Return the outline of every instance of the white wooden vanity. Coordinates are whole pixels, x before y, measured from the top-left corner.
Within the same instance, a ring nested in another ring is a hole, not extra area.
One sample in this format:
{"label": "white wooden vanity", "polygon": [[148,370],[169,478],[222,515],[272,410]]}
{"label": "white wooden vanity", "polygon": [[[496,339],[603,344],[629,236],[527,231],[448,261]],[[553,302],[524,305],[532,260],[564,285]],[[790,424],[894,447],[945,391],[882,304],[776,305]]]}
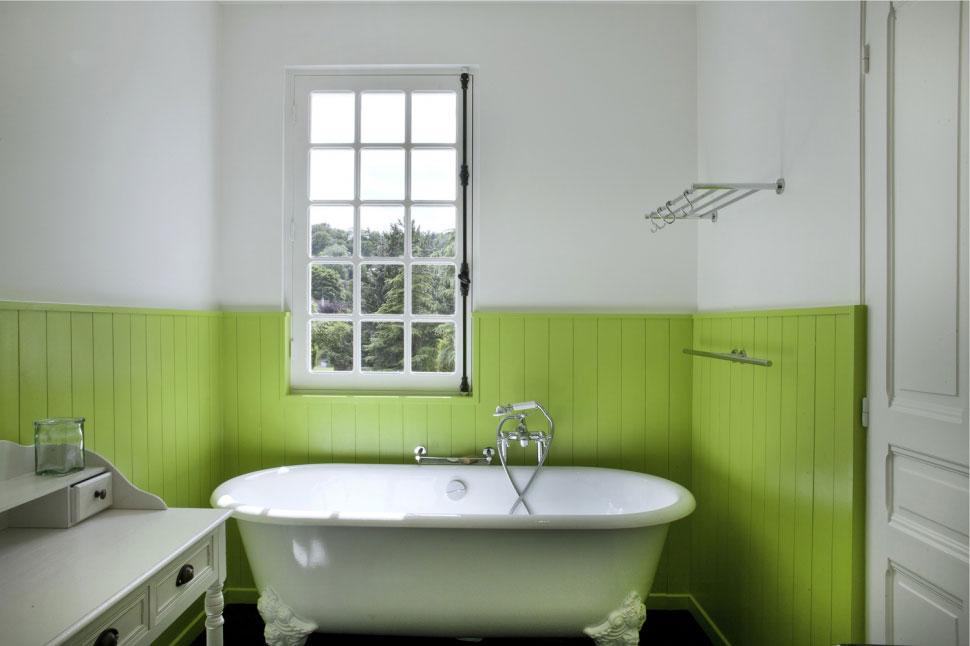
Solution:
{"label": "white wooden vanity", "polygon": [[222,645],[222,586],[226,576],[225,523],[231,510],[167,508],[162,499],[134,487],[114,466],[96,454],[85,451],[85,470],[59,477],[34,475],[33,447],[0,440],[0,643],[21,645],[66,644],[82,646],[149,645],[200,596],[205,593],[206,633],[208,646]]}

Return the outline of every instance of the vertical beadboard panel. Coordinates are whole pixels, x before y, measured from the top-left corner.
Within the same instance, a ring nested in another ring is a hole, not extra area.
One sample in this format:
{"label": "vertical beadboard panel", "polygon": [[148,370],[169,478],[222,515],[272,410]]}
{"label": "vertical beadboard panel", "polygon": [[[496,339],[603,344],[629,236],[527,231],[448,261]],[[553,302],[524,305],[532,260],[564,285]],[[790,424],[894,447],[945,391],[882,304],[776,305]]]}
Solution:
{"label": "vertical beadboard panel", "polygon": [[112,316],[112,344],[114,401],[115,442],[114,451],[115,457],[114,464],[124,473],[132,475],[133,471],[131,396],[132,385],[131,364],[131,318],[129,314],[119,313]]}
{"label": "vertical beadboard panel", "polygon": [[308,425],[308,407],[306,401],[296,398],[290,398],[285,401],[283,408],[284,440],[284,454],[283,459],[285,464],[303,464],[309,462],[309,453],[310,435]]}
{"label": "vertical beadboard panel", "polygon": [[260,315],[248,314],[237,314],[236,330],[237,340],[235,351],[237,364],[236,375],[238,430],[237,438],[238,464],[238,473],[245,473],[260,469],[262,465],[260,458],[261,448],[259,435],[261,394],[260,389],[261,378],[260,369]]}
{"label": "vertical beadboard panel", "polygon": [[147,335],[146,318],[144,314],[132,314],[130,321],[130,374],[131,378],[130,399],[132,451],[132,482],[140,488],[149,489],[148,467],[149,460],[147,361]]}
{"label": "vertical beadboard panel", "polygon": [[261,446],[261,458],[260,463],[261,467],[278,466],[284,463],[283,447],[284,443],[282,392],[284,387],[281,381],[284,357],[283,350],[286,345],[284,340],[286,336],[279,328],[281,321],[279,316],[274,314],[264,314],[259,317],[259,339],[260,355],[259,374],[260,428],[269,430],[260,434]]}
{"label": "vertical beadboard panel", "polygon": [[[856,410],[864,388],[865,320],[862,307],[687,317],[495,313],[475,315],[475,394],[470,398],[299,396],[284,394],[286,314],[211,314],[55,306],[0,307],[0,438],[32,442],[32,420],[64,407],[88,419],[88,446],[105,453],[137,483],[177,504],[205,505],[212,486],[234,474],[278,464],[331,461],[410,462],[414,444],[461,454],[494,443],[493,407],[500,402],[535,398],[549,405],[558,425],[551,461],[558,464],[601,464],[654,472],[689,486],[699,503],[692,519],[672,527],[655,591],[691,592],[731,642],[818,644],[861,640],[865,445]],[[684,356],[681,349],[690,346],[722,351],[738,345],[775,363],[768,369]],[[230,588],[253,586],[235,525],[230,530]]]}
{"label": "vertical beadboard panel", "polygon": [[332,407],[329,402],[321,401],[310,401],[308,405],[308,461],[312,463],[333,462],[332,441]]}
{"label": "vertical beadboard panel", "polygon": [[596,353],[597,359],[597,411],[596,464],[601,467],[618,468],[622,467],[621,442],[621,327],[619,319],[603,317],[597,321]]}
{"label": "vertical beadboard panel", "polygon": [[221,402],[222,392],[213,395],[211,377],[219,365],[218,344],[218,314],[72,306],[0,303],[0,409],[4,422],[0,422],[0,438],[32,443],[32,421],[47,416],[74,416],[85,417],[85,447],[109,459],[138,486],[165,497],[171,504],[205,505],[218,474],[207,464],[216,448],[209,438],[221,439],[208,418],[214,398]]}
{"label": "vertical beadboard panel", "polygon": [[146,319],[146,403],[148,447],[148,474],[147,479],[149,491],[164,496],[164,451],[162,413],[162,366],[161,316],[149,315]]}
{"label": "vertical beadboard panel", "polygon": [[[525,399],[525,349],[524,318],[520,314],[499,318],[499,347],[497,353],[499,360],[499,374],[498,393],[499,401],[494,404],[521,402]],[[508,448],[509,461],[513,464],[521,465],[527,463],[526,453],[521,447],[515,445]],[[433,448],[429,445],[429,452]]]}
{"label": "vertical beadboard panel", "polygon": [[46,311],[20,311],[19,316],[19,391],[20,429],[19,440],[21,444],[33,444],[33,421],[47,417],[47,366]]}
{"label": "vertical beadboard panel", "polygon": [[237,347],[238,343],[237,330],[238,318],[233,314],[224,314],[222,321],[222,349],[220,353],[221,394],[223,415],[224,441],[222,445],[223,463],[223,476],[227,479],[239,474],[238,423]]}
{"label": "vertical beadboard panel", "polygon": [[573,322],[573,345],[572,349],[573,361],[572,372],[573,376],[572,399],[573,403],[572,464],[596,466],[597,414],[598,373],[597,346],[597,322],[595,318],[576,318]]}
{"label": "vertical beadboard panel", "polygon": [[[355,443],[353,461],[363,463],[378,463],[380,451],[379,402],[372,400],[360,402],[356,407],[355,413],[356,427],[354,433]],[[448,419],[447,424],[441,425],[441,441],[446,443],[450,455],[451,435],[450,407],[444,407],[443,413]]]}
{"label": "vertical beadboard panel", "polygon": [[161,399],[162,445],[162,460],[163,482],[162,496],[168,505],[175,505],[177,500],[179,474],[177,457],[176,396],[175,325],[174,316],[160,316]]}
{"label": "vertical beadboard panel", "polygon": [[[476,412],[475,407],[471,401],[461,404],[455,404],[451,406],[451,439],[452,451],[454,455],[477,455],[482,450],[475,445]],[[391,441],[393,437],[384,434],[383,418],[380,438],[382,453],[386,441]],[[398,451],[404,452],[403,445]]]}
{"label": "vertical beadboard panel", "polygon": [[555,438],[550,451],[549,460],[552,465],[573,464],[574,412],[575,400],[573,396],[574,367],[573,324],[569,318],[555,317],[549,319],[549,355],[548,374],[549,398],[548,405],[550,410],[556,411],[555,424]]}
{"label": "vertical beadboard panel", "polygon": [[[691,460],[692,442],[691,429],[692,409],[693,365],[689,356],[683,353],[683,349],[691,346],[693,324],[689,319],[671,319],[669,323],[669,344],[668,361],[669,389],[668,418],[669,440],[667,477],[690,489],[693,485],[691,477]],[[667,585],[669,591],[677,593],[689,589],[691,533],[690,522],[674,524],[670,529],[665,559],[669,564]]]}
{"label": "vertical beadboard panel", "polygon": [[188,428],[188,381],[187,370],[188,358],[187,325],[184,317],[175,317],[173,321],[173,363],[175,415],[175,471],[177,480],[175,501],[177,506],[190,506],[190,497],[189,462],[190,458]]}
{"label": "vertical beadboard panel", "polygon": [[87,448],[91,449],[95,448],[94,439],[95,405],[94,392],[95,388],[94,375],[93,318],[91,313],[81,312],[71,312],[71,375],[73,416],[82,417],[86,420],[85,433],[85,443]]}
{"label": "vertical beadboard panel", "polygon": [[[385,401],[380,403],[379,409],[380,425],[379,431],[380,443],[380,463],[400,463],[407,458],[403,432],[403,411],[401,403],[396,401]],[[462,425],[471,436],[461,441],[471,446],[461,449],[465,451],[474,451],[475,443],[475,421],[473,417],[471,420],[462,420]]]}
{"label": "vertical beadboard panel", "polygon": [[[495,430],[495,420],[489,407],[499,404],[500,358],[499,354],[500,342],[500,334],[498,318],[477,318],[474,323],[474,343],[473,368],[476,379],[473,383],[473,397],[476,403],[481,404],[477,407],[475,435],[477,447],[494,446]],[[406,434],[405,439],[405,448],[416,446]]]}
{"label": "vertical beadboard panel", "polygon": [[625,319],[621,321],[620,390],[620,450],[622,458],[622,468],[635,471],[643,471],[645,466],[643,446],[643,430],[645,422],[645,406],[643,394],[645,390],[646,378],[645,347],[645,325],[643,319]]}
{"label": "vertical beadboard panel", "polygon": [[92,445],[94,450],[110,461],[114,460],[114,445],[115,431],[114,422],[113,329],[112,314],[103,312],[93,314],[93,358],[94,380],[94,441]]}
{"label": "vertical beadboard panel", "polygon": [[19,441],[20,416],[19,411],[19,317],[17,311],[6,311],[0,310],[0,439],[15,442]]}
{"label": "vertical beadboard panel", "polygon": [[741,347],[753,356],[771,359],[773,366],[765,368],[694,357],[691,444],[691,489],[699,505],[691,521],[690,591],[731,644],[829,644],[863,640],[863,525],[865,462],[864,432],[857,420],[865,379],[863,307],[695,315],[693,342],[700,349],[722,352]]}
{"label": "vertical beadboard panel", "polygon": [[48,415],[52,417],[66,417],[71,415],[72,406],[71,389],[71,352],[70,313],[52,311],[47,313],[47,377]]}

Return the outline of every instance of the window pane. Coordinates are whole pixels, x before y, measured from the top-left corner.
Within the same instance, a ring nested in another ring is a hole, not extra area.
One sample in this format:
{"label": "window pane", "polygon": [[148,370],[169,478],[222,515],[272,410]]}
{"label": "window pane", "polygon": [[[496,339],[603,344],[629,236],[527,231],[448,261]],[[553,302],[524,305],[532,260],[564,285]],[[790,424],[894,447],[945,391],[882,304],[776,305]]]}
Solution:
{"label": "window pane", "polygon": [[456,149],[414,149],[411,153],[411,199],[416,200],[439,200],[446,201],[455,199],[456,183]]}
{"label": "window pane", "polygon": [[353,324],[348,321],[312,321],[311,326],[310,342],[311,366],[312,371],[351,371],[353,366]]}
{"label": "window pane", "polygon": [[397,264],[361,264],[361,311],[365,314],[404,314],[404,278],[403,265]]}
{"label": "window pane", "polygon": [[351,92],[311,93],[310,143],[353,143],[355,135],[354,123],[355,115],[355,95]]}
{"label": "window pane", "polygon": [[361,93],[361,143],[404,143],[404,116],[405,96],[403,92],[384,92],[380,93]]}
{"label": "window pane", "polygon": [[399,200],[404,198],[405,174],[403,149],[362,149],[361,154],[361,200]]}
{"label": "window pane", "polygon": [[353,309],[353,265],[341,263],[311,263],[311,280],[310,313],[351,313]]}
{"label": "window pane", "polygon": [[404,356],[403,337],[403,323],[397,322],[361,322],[361,347],[362,371],[391,371],[398,372],[403,371]]}
{"label": "window pane", "polygon": [[456,143],[456,95],[453,91],[441,93],[413,93],[411,111],[411,142],[416,143]]}
{"label": "window pane", "polygon": [[365,257],[402,257],[404,249],[404,206],[389,205],[391,206],[360,206],[361,255]]}
{"label": "window pane", "polygon": [[449,315],[454,313],[455,307],[455,266],[448,264],[438,265],[412,265],[412,313],[417,314],[440,314]]}
{"label": "window pane", "polygon": [[417,323],[412,323],[412,350],[411,367],[414,372],[455,372],[455,325],[451,323]]}
{"label": "window pane", "polygon": [[310,233],[310,255],[316,257],[338,257],[349,256],[353,254],[354,227],[354,211],[352,206],[321,206],[317,205],[309,207]]}
{"label": "window pane", "polygon": [[415,206],[411,208],[412,254],[416,257],[455,257],[455,249],[456,210],[454,206]]}
{"label": "window pane", "polygon": [[309,200],[349,200],[354,198],[354,149],[311,149],[309,161]]}

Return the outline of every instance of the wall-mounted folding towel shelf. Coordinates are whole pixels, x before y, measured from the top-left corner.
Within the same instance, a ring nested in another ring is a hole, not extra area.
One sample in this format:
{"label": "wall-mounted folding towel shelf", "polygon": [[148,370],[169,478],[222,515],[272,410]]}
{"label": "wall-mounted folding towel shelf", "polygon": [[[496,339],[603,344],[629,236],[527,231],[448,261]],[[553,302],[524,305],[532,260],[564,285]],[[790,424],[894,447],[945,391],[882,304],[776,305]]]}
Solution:
{"label": "wall-mounted folding towel shelf", "polygon": [[683,351],[685,354],[734,362],[761,366],[769,368],[772,364],[771,360],[749,357],[743,349],[736,348],[731,350],[730,353],[720,353],[684,348]]}
{"label": "wall-mounted folding towel shelf", "polygon": [[783,193],[785,188],[785,178],[780,178],[773,183],[694,183],[679,196],[658,207],[653,211],[643,216],[651,222],[651,232],[655,233],[678,220],[689,219],[709,219],[715,223],[720,209],[735,203],[763,190],[773,190],[778,194]]}

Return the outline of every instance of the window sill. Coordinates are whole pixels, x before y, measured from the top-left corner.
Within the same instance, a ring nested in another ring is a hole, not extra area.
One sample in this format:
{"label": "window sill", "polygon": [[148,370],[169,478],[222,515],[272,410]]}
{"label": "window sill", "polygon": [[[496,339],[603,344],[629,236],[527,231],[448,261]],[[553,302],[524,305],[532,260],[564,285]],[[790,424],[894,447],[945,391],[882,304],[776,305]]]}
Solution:
{"label": "window sill", "polygon": [[453,391],[425,391],[403,390],[359,390],[295,389],[291,388],[286,394],[287,397],[325,399],[411,399],[448,400],[472,400],[473,392],[463,393]]}

